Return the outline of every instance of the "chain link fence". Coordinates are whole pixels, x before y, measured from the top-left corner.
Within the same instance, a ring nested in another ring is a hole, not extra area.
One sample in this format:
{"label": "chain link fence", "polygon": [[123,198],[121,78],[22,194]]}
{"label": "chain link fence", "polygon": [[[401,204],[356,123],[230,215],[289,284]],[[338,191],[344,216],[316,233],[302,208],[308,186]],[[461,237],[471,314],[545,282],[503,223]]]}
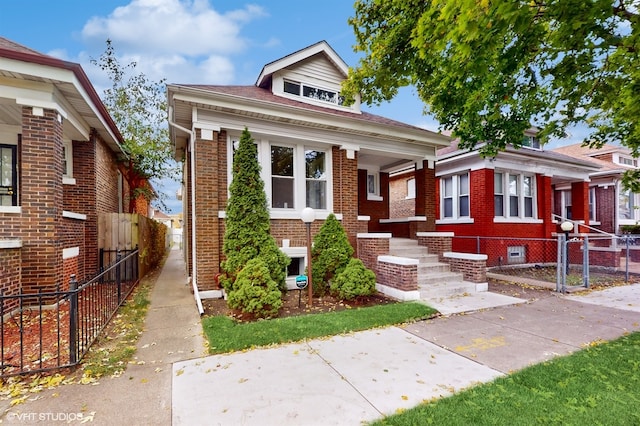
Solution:
{"label": "chain link fence", "polygon": [[640,281],[640,235],[626,235],[622,236],[583,234],[569,235],[559,234],[557,238],[548,239],[534,238],[455,236],[452,240],[452,250],[456,252],[483,254],[487,255],[487,268],[492,277],[502,276],[506,279],[517,280],[524,282],[536,281],[563,293],[573,287],[609,286],[636,280]]}

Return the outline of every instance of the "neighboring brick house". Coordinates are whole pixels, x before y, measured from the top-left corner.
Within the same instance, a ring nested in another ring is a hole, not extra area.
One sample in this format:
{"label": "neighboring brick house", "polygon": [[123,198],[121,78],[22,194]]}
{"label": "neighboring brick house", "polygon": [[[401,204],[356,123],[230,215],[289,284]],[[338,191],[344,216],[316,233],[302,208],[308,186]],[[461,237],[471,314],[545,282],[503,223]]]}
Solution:
{"label": "neighboring brick house", "polygon": [[436,150],[449,144],[449,137],[362,111],[358,100],[351,106],[344,105],[339,93],[341,82],[347,77],[348,67],[330,46],[323,41],[265,65],[253,86],[167,85],[171,139],[175,146],[176,159],[184,161],[184,180],[185,256],[194,287],[201,291],[217,289],[216,276],[220,271],[225,212],[231,175],[232,148],[246,126],[257,144],[271,216],[271,231],[279,246],[293,259],[290,276],[304,271],[306,251],[305,227],[299,214],[307,205],[316,209],[316,219],[311,230],[315,234],[327,216],[333,212],[339,218],[354,249],[358,232],[380,231],[380,219],[389,218],[388,175],[411,164],[416,171],[415,213],[425,218],[422,230],[435,230],[434,166]]}
{"label": "neighboring brick house", "polygon": [[[471,151],[458,149],[455,141],[451,147],[439,150],[436,164],[437,194],[436,227],[438,231],[453,232],[456,237],[491,237],[484,240],[480,251],[488,256],[487,264],[491,266],[514,261],[518,263],[555,262],[555,248],[536,247],[545,243],[531,240],[524,244],[508,242],[506,238],[549,239],[555,237],[563,217],[553,215],[560,210],[554,202],[554,194],[558,188],[571,188],[569,201],[572,206],[572,220],[579,225],[589,225],[589,177],[600,170],[600,166],[588,160],[541,149],[532,128],[526,135],[525,146],[519,149],[508,147],[494,158],[482,158],[476,150]],[[453,251],[476,253],[478,241],[472,238],[453,238]],[[584,226],[575,231],[589,232]]]}
{"label": "neighboring brick house", "polygon": [[121,136],[80,65],[44,55],[0,37],[0,148],[1,154],[0,205],[0,288],[5,294],[30,293],[67,288],[72,273],[80,280],[94,274],[98,268],[98,217],[101,213],[128,211],[129,188],[118,160],[124,156],[120,146]]}
{"label": "neighboring brick house", "polygon": [[[589,192],[589,223],[593,227],[610,234],[620,234],[622,225],[635,225],[640,222],[640,195],[624,188],[622,184],[622,176],[626,170],[638,169],[638,159],[632,157],[629,149],[608,144],[598,149],[590,148],[581,144],[575,144],[553,149],[554,152],[580,159],[587,160],[600,166],[600,170],[590,173]],[[556,209],[556,214],[572,219],[573,213],[571,188],[566,185],[557,185],[554,198]]]}

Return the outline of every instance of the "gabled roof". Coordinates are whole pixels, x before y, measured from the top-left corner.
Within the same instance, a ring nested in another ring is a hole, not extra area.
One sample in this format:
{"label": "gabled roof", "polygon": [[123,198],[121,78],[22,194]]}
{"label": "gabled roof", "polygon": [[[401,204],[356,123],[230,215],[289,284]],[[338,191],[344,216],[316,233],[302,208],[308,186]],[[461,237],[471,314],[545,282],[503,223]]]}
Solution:
{"label": "gabled roof", "polygon": [[343,75],[346,78],[348,74],[348,66],[334,50],[329,45],[326,41],[321,41],[265,65],[259,75],[255,85],[259,87],[269,87],[271,78],[274,73],[306,59],[312,56],[320,54],[324,55]]}
{"label": "gabled roof", "polygon": [[121,146],[123,139],[115,123],[80,65],[43,54],[0,36],[0,76],[8,78],[51,84],[55,86],[57,90],[88,125],[98,131],[101,136],[115,152],[123,152]]}

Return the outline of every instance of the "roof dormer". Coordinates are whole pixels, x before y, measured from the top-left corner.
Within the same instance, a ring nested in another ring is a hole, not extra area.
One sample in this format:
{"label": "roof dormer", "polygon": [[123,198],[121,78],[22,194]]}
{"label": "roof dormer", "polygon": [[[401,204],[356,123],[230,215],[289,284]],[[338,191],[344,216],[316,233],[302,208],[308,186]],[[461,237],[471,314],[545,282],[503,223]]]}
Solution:
{"label": "roof dormer", "polygon": [[256,82],[256,86],[270,90],[274,95],[292,99],[313,105],[360,113],[360,98],[356,99],[352,105],[348,106],[344,105],[344,99],[340,94],[341,84],[348,76],[348,66],[324,40],[315,44],[270,63],[264,66]]}

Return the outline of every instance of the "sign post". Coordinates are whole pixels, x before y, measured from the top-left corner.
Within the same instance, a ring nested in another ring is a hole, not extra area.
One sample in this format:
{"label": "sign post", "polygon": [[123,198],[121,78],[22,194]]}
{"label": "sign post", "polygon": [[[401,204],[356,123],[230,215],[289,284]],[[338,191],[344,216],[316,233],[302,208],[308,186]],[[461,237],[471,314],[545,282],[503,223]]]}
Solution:
{"label": "sign post", "polygon": [[308,284],[308,280],[307,276],[303,275],[300,275],[296,277],[296,287],[298,288],[299,292],[299,307],[298,305],[299,309],[301,305],[301,298],[302,290],[306,288]]}

